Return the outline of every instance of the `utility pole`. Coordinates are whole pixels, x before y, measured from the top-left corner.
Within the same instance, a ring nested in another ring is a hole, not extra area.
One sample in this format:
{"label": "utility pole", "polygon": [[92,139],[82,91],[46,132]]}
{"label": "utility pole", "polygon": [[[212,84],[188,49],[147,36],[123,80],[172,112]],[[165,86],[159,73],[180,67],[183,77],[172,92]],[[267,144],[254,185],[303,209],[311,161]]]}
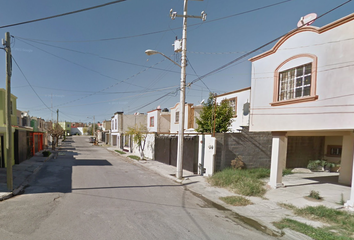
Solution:
{"label": "utility pole", "polygon": [[188,16],[187,14],[188,4],[188,0],[184,0],[184,6],[183,15],[179,15],[171,9],[170,14],[171,19],[175,19],[177,17],[183,17],[182,43],[181,66],[181,78],[180,89],[179,120],[178,142],[177,153],[177,163],[176,178],[181,180],[183,173],[183,165],[184,133],[184,129],[185,107],[185,97],[186,75],[186,62],[187,40],[187,18],[201,18],[204,22],[206,19],[206,15],[204,11],[202,11],[201,16]]}
{"label": "utility pole", "polygon": [[[59,118],[59,109],[57,109],[57,122],[54,126],[55,128],[56,124],[59,124],[58,120]],[[56,143],[56,147],[58,147],[59,138],[57,135]]]}
{"label": "utility pole", "polygon": [[13,184],[12,161],[12,137],[11,116],[12,108],[11,99],[11,85],[12,65],[11,46],[10,37],[10,33],[6,31],[5,36],[5,41],[3,38],[3,45],[5,46],[6,56],[6,112],[6,140],[7,158],[6,162],[7,176],[7,187],[9,191],[13,191]]}

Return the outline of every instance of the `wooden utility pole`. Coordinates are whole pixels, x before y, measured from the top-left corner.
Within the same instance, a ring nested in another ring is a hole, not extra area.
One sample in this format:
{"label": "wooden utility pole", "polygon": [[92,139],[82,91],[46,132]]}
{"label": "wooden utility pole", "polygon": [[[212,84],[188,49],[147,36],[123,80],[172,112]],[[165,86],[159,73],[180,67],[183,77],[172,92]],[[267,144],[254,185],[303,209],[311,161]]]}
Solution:
{"label": "wooden utility pole", "polygon": [[6,161],[7,177],[7,186],[9,191],[13,191],[13,183],[12,160],[12,138],[11,115],[12,111],[11,96],[11,83],[12,67],[11,46],[10,37],[10,33],[6,31],[5,35],[5,39],[3,42],[4,47],[5,45],[6,57],[6,112],[6,141],[7,157]]}

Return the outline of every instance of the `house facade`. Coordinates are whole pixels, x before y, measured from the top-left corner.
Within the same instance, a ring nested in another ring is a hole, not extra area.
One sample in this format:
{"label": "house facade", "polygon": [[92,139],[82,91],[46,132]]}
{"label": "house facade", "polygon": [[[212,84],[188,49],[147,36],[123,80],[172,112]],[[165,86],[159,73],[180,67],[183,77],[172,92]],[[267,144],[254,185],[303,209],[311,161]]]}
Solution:
{"label": "house facade", "polygon": [[[187,103],[186,102],[185,107],[184,129],[187,132],[195,132],[195,128],[197,127],[195,118],[196,116],[196,107],[200,112],[201,108],[202,107],[198,108],[191,103]],[[170,109],[170,133],[173,134],[177,134],[179,129],[179,119],[180,109],[179,104],[178,102],[175,106]]]}
{"label": "house facade", "polygon": [[163,133],[169,133],[170,131],[170,121],[171,115],[168,109],[166,108],[162,110],[159,108],[156,109],[151,111],[147,113],[147,126],[148,132]]}
{"label": "house facade", "polygon": [[[5,159],[7,159],[6,142],[7,137],[6,132],[6,126],[7,122],[6,113],[6,90],[4,89],[0,89],[0,167],[2,168],[6,167],[6,163]],[[11,125],[16,127],[17,123],[17,97],[11,94],[11,102],[10,106],[11,110]],[[14,149],[14,134],[15,130],[13,126],[12,129],[12,141],[10,144],[12,145],[11,149]],[[15,163],[14,158],[14,152],[12,152],[12,160],[13,164]]]}
{"label": "house facade", "polygon": [[123,133],[123,112],[116,112],[111,118],[111,138],[110,143],[111,141],[111,146],[118,147],[116,148],[121,148],[121,136]]}
{"label": "house facade", "polygon": [[354,79],[353,75],[354,69],[354,50],[353,45],[354,13],[320,28],[312,26],[305,26],[292,31],[280,39],[272,49],[250,59],[252,67],[250,131],[272,131],[271,175],[269,185],[273,188],[282,187],[282,170],[286,166],[288,157],[287,152],[288,138],[296,136],[322,137],[324,147],[318,150],[325,160],[332,161],[339,159],[341,167],[339,177],[339,183],[352,185],[351,195],[346,205],[354,209],[354,180],[353,175],[354,123],[353,119],[354,115]]}
{"label": "house facade", "polygon": [[228,100],[230,105],[233,109],[234,114],[232,119],[232,123],[229,129],[229,132],[237,132],[241,130],[243,126],[249,126],[250,101],[250,97],[251,87],[250,87],[242,89],[215,96],[216,100],[216,103],[219,104],[224,100]]}

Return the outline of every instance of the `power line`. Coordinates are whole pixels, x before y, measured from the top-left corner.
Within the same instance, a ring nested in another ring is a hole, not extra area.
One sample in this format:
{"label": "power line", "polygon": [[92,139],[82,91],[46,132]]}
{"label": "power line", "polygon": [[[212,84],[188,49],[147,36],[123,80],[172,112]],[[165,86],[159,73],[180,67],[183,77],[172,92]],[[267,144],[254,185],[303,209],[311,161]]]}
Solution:
{"label": "power line", "polygon": [[3,28],[11,27],[20,25],[27,24],[35,22],[42,21],[46,20],[60,17],[64,16],[78,13],[82,12],[99,8],[114,4],[126,1],[128,0],[117,0],[115,1],[114,1],[99,5],[78,10],[60,14],[42,18],[31,20],[23,22],[0,26],[0,29]]}
{"label": "power line", "polygon": [[[147,67],[144,65],[138,64],[124,61],[110,58],[101,56],[100,55],[88,52],[79,51],[74,49],[66,48],[49,44],[37,41],[38,40],[30,40],[25,38],[14,36],[14,40],[16,38],[25,43],[28,44],[27,41],[29,41],[35,43],[40,44],[51,47],[60,49],[77,53],[87,55],[91,55],[105,60],[122,63],[136,66],[143,67]],[[168,70],[160,68],[151,68],[154,69],[168,72],[175,73],[179,73],[181,72],[170,70]],[[32,44],[31,46],[33,46]]]}
{"label": "power line", "polygon": [[[218,72],[235,63],[252,54],[275,42],[279,40],[281,38],[296,31],[298,29],[306,25],[307,24],[303,24],[303,25],[290,31],[290,32],[284,34],[270,41],[243,55],[216,69],[211,71],[196,79],[189,83],[189,85],[191,85],[200,80],[213,74],[214,73]],[[349,0],[344,3],[343,3],[319,16],[314,20],[316,20],[322,17],[339,8],[352,1],[353,0]]]}
{"label": "power line", "polygon": [[33,91],[39,99],[46,107],[48,109],[52,112],[53,112],[47,105],[40,97],[34,89],[31,84],[28,80],[27,78],[20,67],[17,62],[13,56],[11,56],[15,63],[18,68],[25,79]]}
{"label": "power line", "polygon": [[[41,41],[52,42],[92,42],[105,41],[120,40],[124,39],[140,37],[167,32],[180,29],[183,27],[177,27],[175,28],[170,28],[168,29],[151,32],[128,36],[109,38],[100,39],[92,40],[78,40],[68,41],[48,40],[32,39],[26,38],[24,39],[31,40]],[[249,10],[231,15],[211,20],[209,20],[203,23],[198,23],[189,25],[190,27],[193,26],[198,26],[204,24],[208,24],[208,23],[226,19],[229,18],[234,17],[253,12],[265,9],[271,7],[289,2],[294,0],[286,0],[281,2],[273,4],[268,5],[250,10]]]}

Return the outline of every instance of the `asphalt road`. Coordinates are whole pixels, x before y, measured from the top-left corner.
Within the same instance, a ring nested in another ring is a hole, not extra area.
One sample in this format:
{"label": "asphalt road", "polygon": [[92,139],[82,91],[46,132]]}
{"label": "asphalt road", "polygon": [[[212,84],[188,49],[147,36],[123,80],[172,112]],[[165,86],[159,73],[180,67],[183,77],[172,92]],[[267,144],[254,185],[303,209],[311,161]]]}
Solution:
{"label": "asphalt road", "polygon": [[65,142],[58,157],[47,162],[34,180],[23,194],[0,203],[0,239],[8,240],[15,239],[37,240],[52,239],[83,239],[87,240],[108,239],[233,239],[275,239],[230,218],[226,212],[214,208],[188,191],[185,187],[133,163],[134,161],[109,152],[105,148],[88,144],[88,137],[72,137]]}

